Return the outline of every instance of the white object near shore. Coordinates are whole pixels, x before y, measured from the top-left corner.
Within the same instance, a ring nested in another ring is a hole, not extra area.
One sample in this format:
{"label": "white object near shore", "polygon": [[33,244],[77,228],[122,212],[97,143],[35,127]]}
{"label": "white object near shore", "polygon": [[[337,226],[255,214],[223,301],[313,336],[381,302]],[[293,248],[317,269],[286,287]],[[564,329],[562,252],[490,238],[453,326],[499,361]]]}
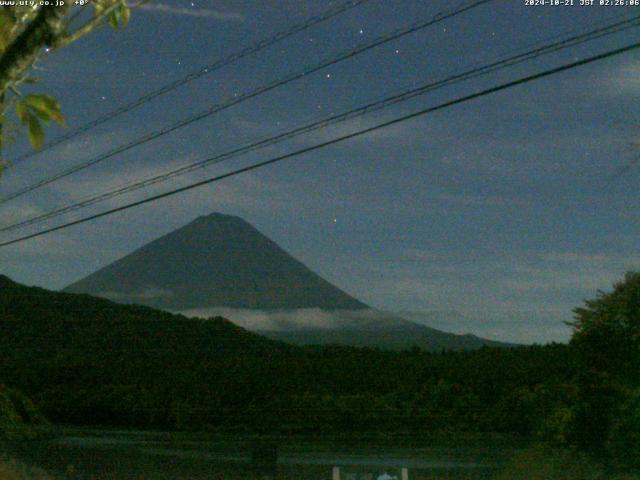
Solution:
{"label": "white object near shore", "polygon": [[[334,466],[332,470],[332,480],[341,480],[341,472],[340,467],[336,466]],[[401,480],[409,480],[408,468],[404,467],[401,470]],[[390,477],[387,473],[387,477],[397,479],[397,477]]]}

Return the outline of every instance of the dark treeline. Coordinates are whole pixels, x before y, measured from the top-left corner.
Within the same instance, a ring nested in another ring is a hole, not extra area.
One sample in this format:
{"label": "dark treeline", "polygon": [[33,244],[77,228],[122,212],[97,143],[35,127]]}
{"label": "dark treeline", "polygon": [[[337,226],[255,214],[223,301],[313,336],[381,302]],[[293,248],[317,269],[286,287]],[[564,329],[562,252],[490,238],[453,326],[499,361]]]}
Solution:
{"label": "dark treeline", "polygon": [[[639,435],[640,427],[620,421],[621,415],[638,414],[635,364],[610,365],[612,344],[606,342],[594,360],[587,329],[577,327],[572,345],[557,344],[511,348],[488,348],[463,352],[428,352],[417,349],[401,352],[331,346],[295,347],[256,336],[221,318],[195,320],[139,306],[126,306],[84,295],[64,294],[20,286],[4,278],[0,289],[0,381],[27,394],[53,422],[169,429],[214,429],[227,431],[309,433],[336,432],[378,432],[420,435],[431,431],[498,432],[593,448],[595,453],[609,452],[616,461],[625,458]],[[640,312],[640,287],[637,291],[635,316]],[[622,348],[638,348],[627,342]]]}
{"label": "dark treeline", "polygon": [[575,393],[571,385],[570,352],[566,346],[525,347],[507,350],[488,348],[470,352],[432,353],[421,351],[391,352],[343,347],[312,347],[294,348],[257,338],[243,339],[223,318],[204,321],[140,320],[134,323],[110,321],[61,322],[49,321],[26,324],[3,322],[0,374],[6,383],[27,393],[53,422],[119,425],[161,428],[238,428],[252,430],[326,431],[345,430],[417,431],[446,428],[482,431],[506,431],[528,434],[537,429],[539,416]]}

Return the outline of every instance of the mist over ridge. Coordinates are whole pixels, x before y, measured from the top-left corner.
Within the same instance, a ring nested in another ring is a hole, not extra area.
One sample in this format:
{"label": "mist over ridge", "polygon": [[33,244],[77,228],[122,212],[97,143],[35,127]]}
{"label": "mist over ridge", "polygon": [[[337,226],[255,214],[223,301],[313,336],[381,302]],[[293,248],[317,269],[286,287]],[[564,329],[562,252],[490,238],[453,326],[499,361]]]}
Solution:
{"label": "mist over ridge", "polygon": [[237,325],[268,337],[296,344],[338,344],[400,349],[416,346],[429,349],[465,349],[501,343],[469,335],[457,335],[441,331],[368,306],[316,274],[243,219],[235,216],[214,213],[196,219],[183,227],[152,241],[122,258],[67,287],[64,292],[89,294],[126,304],[140,304],[192,317],[207,318],[221,316],[229,319]]}

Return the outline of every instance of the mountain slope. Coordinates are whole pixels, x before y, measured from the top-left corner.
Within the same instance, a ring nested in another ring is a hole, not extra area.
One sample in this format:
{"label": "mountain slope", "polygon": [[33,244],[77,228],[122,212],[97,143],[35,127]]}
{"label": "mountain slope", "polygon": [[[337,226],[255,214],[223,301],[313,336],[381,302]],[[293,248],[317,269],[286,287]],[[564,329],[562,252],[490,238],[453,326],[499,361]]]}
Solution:
{"label": "mountain slope", "polygon": [[193,319],[145,307],[120,304],[86,295],[60,293],[19,285],[0,275],[0,379],[8,388],[23,391],[52,422],[164,429],[211,429],[221,432],[283,433],[392,432],[423,434],[433,429],[446,429],[448,435],[457,428],[467,432],[478,428],[483,431],[497,419],[512,413],[513,392],[525,392],[529,399],[532,386],[547,381],[549,388],[540,389],[548,396],[556,384],[564,387],[575,374],[571,369],[571,354],[566,346],[484,349],[461,352],[433,353],[415,349],[403,353],[332,346],[295,347],[266,339],[242,329],[221,318]]}
{"label": "mountain slope", "polygon": [[219,306],[267,310],[304,308],[343,309],[364,309],[365,305],[318,276],[245,221],[237,217],[214,213],[208,216],[199,218],[185,226],[151,242],[134,252],[67,287],[65,291],[73,293],[89,293],[123,303],[138,303],[169,310],[181,310]]}
{"label": "mountain slope", "polygon": [[[37,287],[28,287],[12,281],[4,275],[0,275],[0,320],[2,327],[1,340],[23,342],[25,351],[34,350],[52,352],[68,349],[86,350],[87,354],[139,352],[159,352],[164,349],[174,354],[186,345],[189,355],[205,354],[209,356],[236,352],[241,355],[252,353],[261,354],[286,349],[285,345],[264,338],[235,325],[224,318],[194,319],[140,305],[124,305],[108,300],[87,295],[55,292]],[[33,335],[22,336],[25,330],[33,331]],[[47,341],[39,344],[45,336]],[[3,352],[0,347],[0,359]]]}
{"label": "mountain slope", "polygon": [[354,298],[314,273],[245,221],[237,217],[215,213],[198,219],[185,226],[153,241],[66,288],[66,292],[87,293],[122,303],[142,304],[194,317],[222,316],[247,329],[268,337],[296,344],[335,344],[400,349],[407,349],[416,346],[431,350],[449,349],[456,350],[501,344],[470,335],[454,335],[375,310]]}
{"label": "mountain slope", "polygon": [[192,319],[143,306],[119,304],[92,296],[54,292],[35,287],[26,287],[0,275],[0,378],[4,384],[20,389],[32,398],[52,421],[78,423],[157,425],[177,424],[175,405],[200,396],[211,399],[217,391],[232,408],[244,409],[251,398],[272,390],[275,382],[285,374],[273,364],[288,368],[296,348],[255,335],[222,318]]}
{"label": "mountain slope", "polygon": [[490,340],[467,334],[463,335],[450,333],[408,320],[400,316],[372,309],[327,311],[320,309],[304,309],[269,311],[270,312],[242,309],[214,308],[188,310],[180,313],[190,317],[207,317],[220,316],[231,319],[235,324],[266,337],[299,345],[320,344],[331,344],[404,350],[417,347],[432,351],[473,349],[483,346],[510,346],[504,343]]}
{"label": "mountain slope", "polygon": [[407,325],[380,325],[376,328],[345,328],[329,330],[325,329],[307,329],[270,331],[266,330],[257,331],[259,334],[272,339],[298,345],[326,344],[389,349],[394,350],[405,350],[417,347],[429,351],[440,351],[445,350],[454,351],[471,350],[486,346],[501,347],[510,347],[514,345],[482,338],[470,334],[458,335],[407,322]]}

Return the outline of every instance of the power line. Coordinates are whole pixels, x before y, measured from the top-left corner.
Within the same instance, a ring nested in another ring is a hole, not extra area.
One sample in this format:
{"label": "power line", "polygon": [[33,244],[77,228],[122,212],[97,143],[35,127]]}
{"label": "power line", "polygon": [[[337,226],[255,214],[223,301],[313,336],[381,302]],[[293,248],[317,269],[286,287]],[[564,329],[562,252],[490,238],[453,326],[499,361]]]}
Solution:
{"label": "power line", "polygon": [[634,27],[637,27],[640,16],[630,18],[576,35],[523,52],[434,82],[427,83],[410,90],[404,89],[399,93],[340,114],[331,116],[268,138],[234,149],[207,159],[188,164],[161,174],[127,184],[80,201],[0,228],[0,232],[11,231],[25,226],[32,225],[57,216],[167,180],[262,148],[276,144],[303,134],[376,111],[432,91],[509,67],[545,55]]}
{"label": "power line", "polygon": [[319,15],[313,16],[301,23],[273,35],[245,48],[227,56],[171,82],[164,85],[130,102],[64,134],[46,143],[40,150],[28,152],[15,158],[12,163],[17,164],[61,144],[110,120],[136,108],[199,78],[209,74],[252,54],[257,53],[298,33],[362,5],[371,0],[350,0],[344,3],[328,9]]}
{"label": "power line", "polygon": [[70,222],[43,230],[11,240],[0,243],[0,247],[6,246],[24,241],[96,219],[174,195],[270,165],[304,154],[385,128],[412,119],[495,93],[503,90],[534,81],[565,71],[634,50],[640,48],[640,41],[633,44],[550,69],[493,87],[409,114],[342,136],[257,163],[178,188],[141,200],[117,207]]}
{"label": "power line", "polygon": [[107,159],[158,138],[179,129],[201,120],[244,101],[258,96],[323,69],[351,58],[384,44],[461,14],[472,9],[493,1],[494,0],[477,0],[446,14],[441,12],[428,20],[417,22],[408,27],[401,28],[344,52],[335,57],[289,75],[263,86],[232,98],[222,104],[216,104],[205,110],[157,131],[146,135],[107,152],[86,162],[81,163],[47,178],[25,187],[0,199],[0,205],[28,193],[97,164]]}

